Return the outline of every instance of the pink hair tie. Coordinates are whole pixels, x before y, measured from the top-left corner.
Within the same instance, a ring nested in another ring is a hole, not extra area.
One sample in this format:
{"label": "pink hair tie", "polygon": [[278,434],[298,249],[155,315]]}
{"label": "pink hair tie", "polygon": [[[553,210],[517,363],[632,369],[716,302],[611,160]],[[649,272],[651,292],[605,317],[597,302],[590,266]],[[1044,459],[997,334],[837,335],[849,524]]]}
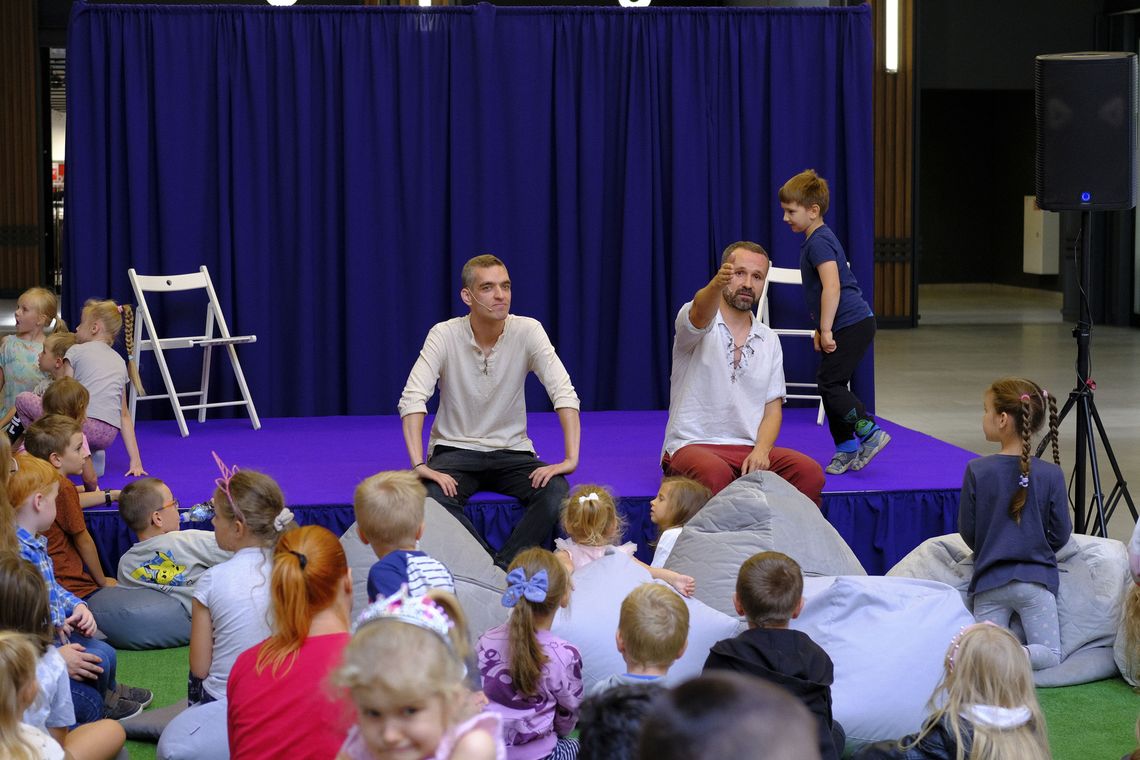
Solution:
{"label": "pink hair tie", "polygon": [[1041,389],[1041,394],[1044,399],[1047,399],[1049,396],[1048,391],[1045,389]]}
{"label": "pink hair tie", "polygon": [[1027,394],[1021,394],[1020,399],[1021,401],[1025,401],[1026,402],[1030,400],[1030,396]]}
{"label": "pink hair tie", "polygon": [[121,305],[117,305],[116,307],[120,315],[121,314],[123,313],[123,306]]}

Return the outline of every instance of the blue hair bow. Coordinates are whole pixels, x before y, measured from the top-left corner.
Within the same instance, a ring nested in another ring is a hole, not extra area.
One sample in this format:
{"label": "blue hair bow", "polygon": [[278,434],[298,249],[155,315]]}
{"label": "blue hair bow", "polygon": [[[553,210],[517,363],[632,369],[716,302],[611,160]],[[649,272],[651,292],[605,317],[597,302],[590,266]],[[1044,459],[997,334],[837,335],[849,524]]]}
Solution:
{"label": "blue hair bow", "polygon": [[516,568],[507,575],[507,589],[503,594],[501,602],[504,607],[513,608],[522,597],[533,603],[540,603],[546,601],[548,586],[548,576],[546,570],[538,570],[528,581],[523,568]]}

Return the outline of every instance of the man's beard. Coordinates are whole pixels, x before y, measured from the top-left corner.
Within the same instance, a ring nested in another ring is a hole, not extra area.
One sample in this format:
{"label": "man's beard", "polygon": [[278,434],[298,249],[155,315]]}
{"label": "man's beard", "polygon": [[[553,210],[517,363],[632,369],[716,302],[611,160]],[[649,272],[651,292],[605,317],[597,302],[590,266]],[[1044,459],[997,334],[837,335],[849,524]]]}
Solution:
{"label": "man's beard", "polygon": [[731,294],[727,288],[723,293],[724,301],[732,308],[738,311],[751,311],[755,303],[755,291],[749,288],[740,288]]}

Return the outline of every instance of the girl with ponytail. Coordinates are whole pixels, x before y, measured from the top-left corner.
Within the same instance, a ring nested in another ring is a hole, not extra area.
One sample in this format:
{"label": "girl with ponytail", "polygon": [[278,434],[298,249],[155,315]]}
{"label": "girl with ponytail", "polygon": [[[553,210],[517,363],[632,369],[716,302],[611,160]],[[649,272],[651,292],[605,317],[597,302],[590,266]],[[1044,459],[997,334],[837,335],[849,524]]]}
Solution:
{"label": "girl with ponytail", "polygon": [[270,589],[271,636],[237,657],[228,681],[228,738],[231,757],[290,757],[333,758],[347,735],[352,716],[351,701],[334,696],[325,685],[328,675],[337,667],[349,639],[349,621],[352,599],[352,583],[343,549],[334,533],[320,526],[307,526],[282,534],[274,552]]}
{"label": "girl with ponytail", "polygon": [[[1001,445],[1000,453],[973,460],[967,465],[959,508],[959,533],[974,552],[974,571],[968,590],[976,619],[1008,627],[1012,615],[1017,613],[1025,630],[1030,661],[1035,670],[1058,665],[1061,659],[1059,625],[1055,598],[1059,583],[1056,552],[1066,544],[1072,532],[1064,475],[1059,466],[1056,399],[1033,381],[1010,377],[995,381],[984,395],[983,432],[987,441]],[[1032,438],[1045,424],[1047,418],[1054,462],[1048,462],[1030,457]]]}
{"label": "girl with ponytail", "polygon": [[578,740],[567,738],[575,725],[583,694],[581,655],[574,646],[552,634],[550,630],[557,610],[568,605],[571,588],[569,575],[561,560],[545,549],[532,548],[518,554],[510,566],[502,604],[511,610],[508,622],[489,630],[478,640],[477,654],[484,692],[489,702],[488,709],[498,712],[503,719],[503,734],[509,760],[571,759],[577,756]]}
{"label": "girl with ponytail", "polygon": [[[127,476],[140,476],[148,474],[143,468],[125,390],[127,381],[132,383],[141,396],[144,392],[138,373],[134,340],[134,314],[129,304],[120,305],[110,300],[89,299],[82,309],[82,320],[75,330],[75,343],[64,353],[64,375],[73,377],[89,391],[90,398],[82,428],[92,452],[108,449],[120,432],[130,460]],[[41,398],[30,392],[18,394],[15,405],[22,422],[26,427],[44,414]],[[113,347],[120,332],[125,334],[126,362]]]}

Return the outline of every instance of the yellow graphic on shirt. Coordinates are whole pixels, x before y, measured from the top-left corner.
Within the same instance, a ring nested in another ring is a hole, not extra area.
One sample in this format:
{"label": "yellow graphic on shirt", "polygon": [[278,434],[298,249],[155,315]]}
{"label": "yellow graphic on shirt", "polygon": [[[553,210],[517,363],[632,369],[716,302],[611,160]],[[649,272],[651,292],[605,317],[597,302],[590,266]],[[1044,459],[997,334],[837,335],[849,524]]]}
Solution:
{"label": "yellow graphic on shirt", "polygon": [[130,574],[133,579],[168,586],[180,586],[185,584],[186,580],[184,576],[187,566],[176,564],[171,552],[155,551],[155,557],[149,562],[142,565]]}

